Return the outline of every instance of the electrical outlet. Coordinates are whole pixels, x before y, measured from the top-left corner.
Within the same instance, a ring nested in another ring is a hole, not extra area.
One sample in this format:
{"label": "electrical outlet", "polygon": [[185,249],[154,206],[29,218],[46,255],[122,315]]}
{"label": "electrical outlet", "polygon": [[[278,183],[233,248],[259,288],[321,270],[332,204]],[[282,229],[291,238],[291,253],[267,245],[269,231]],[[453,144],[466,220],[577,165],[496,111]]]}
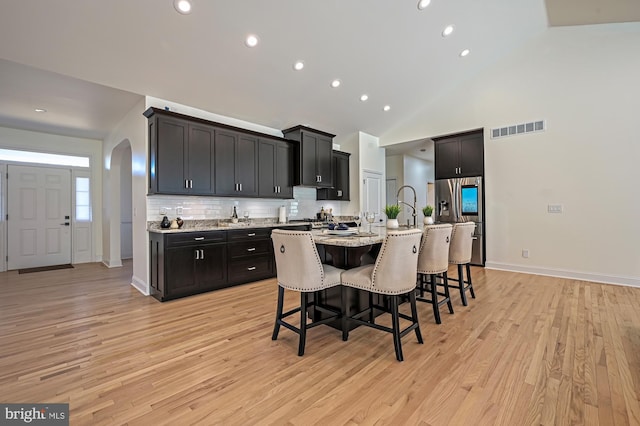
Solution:
{"label": "electrical outlet", "polygon": [[522,257],[525,258],[529,258],[529,250],[527,249],[522,249]]}
{"label": "electrical outlet", "polygon": [[167,214],[167,208],[165,207],[161,207],[159,211],[159,214],[164,216],[165,215]]}
{"label": "electrical outlet", "polygon": [[563,206],[559,204],[549,204],[548,207],[548,213],[562,213],[563,211]]}
{"label": "electrical outlet", "polygon": [[180,207],[176,207],[175,212],[176,210],[176,215],[182,215],[183,213],[183,207],[179,206]]}

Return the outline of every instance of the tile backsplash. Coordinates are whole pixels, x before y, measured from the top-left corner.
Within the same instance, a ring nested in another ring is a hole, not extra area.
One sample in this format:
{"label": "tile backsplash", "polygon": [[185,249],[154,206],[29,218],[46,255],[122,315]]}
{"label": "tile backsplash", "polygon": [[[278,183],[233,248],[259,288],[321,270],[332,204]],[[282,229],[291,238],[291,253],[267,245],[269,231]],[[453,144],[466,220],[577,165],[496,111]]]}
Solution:
{"label": "tile backsplash", "polygon": [[334,215],[342,215],[351,213],[340,211],[348,208],[349,201],[316,201],[316,188],[300,187],[294,187],[294,199],[286,200],[200,196],[158,195],[147,195],[147,221],[159,221],[165,215],[171,218],[180,217],[186,220],[225,219],[230,218],[235,205],[239,218],[243,217],[245,211],[249,213],[249,218],[272,218],[277,217],[279,207],[284,205],[287,209],[288,219],[314,218],[323,206],[327,210],[331,208]]}

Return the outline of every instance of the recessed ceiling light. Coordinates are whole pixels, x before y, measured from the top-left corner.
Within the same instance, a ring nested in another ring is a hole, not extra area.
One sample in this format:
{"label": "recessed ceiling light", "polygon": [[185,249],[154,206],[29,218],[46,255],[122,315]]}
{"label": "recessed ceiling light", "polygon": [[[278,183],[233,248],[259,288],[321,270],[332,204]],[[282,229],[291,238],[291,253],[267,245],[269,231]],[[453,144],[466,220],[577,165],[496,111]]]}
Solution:
{"label": "recessed ceiling light", "polygon": [[36,108],[34,111],[38,113],[43,113],[47,112],[47,110],[42,108]]}
{"label": "recessed ceiling light", "polygon": [[188,14],[191,12],[192,6],[191,1],[187,0],[174,0],[174,7],[179,13],[184,14]]}
{"label": "recessed ceiling light", "polygon": [[452,25],[447,25],[449,26],[445,27],[442,33],[442,36],[445,37],[446,37],[452,34],[454,30],[454,26]]}
{"label": "recessed ceiling light", "polygon": [[245,43],[247,47],[255,47],[258,43],[258,37],[252,34],[246,37]]}
{"label": "recessed ceiling light", "polygon": [[367,94],[363,94],[360,98],[361,102],[362,100],[363,102],[368,100],[368,96]]}
{"label": "recessed ceiling light", "polygon": [[336,79],[331,82],[331,86],[332,88],[336,88],[340,86],[341,82],[339,79]]}
{"label": "recessed ceiling light", "polygon": [[383,108],[383,109],[385,112],[390,110],[392,108],[388,105],[385,105]]}
{"label": "recessed ceiling light", "polygon": [[470,51],[469,49],[465,49],[461,51],[459,55],[460,57],[464,57],[468,55],[469,55]]}
{"label": "recessed ceiling light", "polygon": [[429,6],[431,0],[419,0],[417,6],[419,10],[422,10]]}
{"label": "recessed ceiling light", "polygon": [[298,71],[303,69],[304,67],[304,62],[302,61],[298,61],[294,63],[293,68]]}

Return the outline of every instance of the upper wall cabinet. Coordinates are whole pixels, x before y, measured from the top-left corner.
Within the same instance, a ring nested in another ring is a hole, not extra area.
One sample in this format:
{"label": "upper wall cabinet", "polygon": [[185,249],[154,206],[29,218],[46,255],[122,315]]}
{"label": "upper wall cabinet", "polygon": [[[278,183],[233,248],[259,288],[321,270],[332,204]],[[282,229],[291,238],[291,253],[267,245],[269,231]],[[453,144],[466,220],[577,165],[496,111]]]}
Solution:
{"label": "upper wall cabinet", "polygon": [[258,195],[257,175],[258,137],[217,128],[215,135],[215,195],[229,196],[252,197]]}
{"label": "upper wall cabinet", "polygon": [[214,127],[192,122],[178,118],[156,115],[148,121],[150,146],[149,153],[150,176],[149,183],[149,193],[180,194],[209,195],[214,193],[214,175],[213,171],[214,145]]}
{"label": "upper wall cabinet", "polygon": [[258,147],[258,180],[259,196],[262,198],[293,198],[293,146],[289,143],[276,140],[260,139]]}
{"label": "upper wall cabinet", "polygon": [[311,186],[321,188],[331,188],[333,185],[332,176],[333,156],[332,151],[334,135],[303,126],[296,126],[289,129],[283,130],[284,138],[298,142],[295,145],[295,156],[294,185]]}
{"label": "upper wall cabinet", "polygon": [[484,139],[482,130],[458,135],[450,136],[440,139],[435,139],[435,179],[443,179],[459,177],[481,176],[484,175]]}
{"label": "upper wall cabinet", "polygon": [[350,155],[351,154],[339,151],[333,151],[333,182],[334,184],[332,188],[319,188],[317,191],[317,200],[327,200],[350,201],[350,185],[349,162]]}
{"label": "upper wall cabinet", "polygon": [[[155,108],[150,108],[143,114],[148,118],[149,134],[149,194],[179,194],[248,197],[293,198],[294,157],[292,144],[284,139]],[[259,150],[259,142],[263,142],[270,148]],[[271,155],[270,159],[261,160],[262,153]]]}

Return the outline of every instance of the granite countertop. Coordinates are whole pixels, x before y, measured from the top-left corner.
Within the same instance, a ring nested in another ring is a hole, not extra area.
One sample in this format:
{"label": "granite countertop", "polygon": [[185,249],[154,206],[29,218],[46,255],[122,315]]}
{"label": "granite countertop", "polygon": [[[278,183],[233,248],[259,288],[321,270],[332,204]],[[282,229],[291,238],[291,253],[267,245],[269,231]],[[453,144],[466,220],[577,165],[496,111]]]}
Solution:
{"label": "granite countertop", "polygon": [[160,222],[148,222],[147,227],[147,232],[160,233],[186,233],[191,232],[214,231],[240,229],[271,228],[290,227],[304,225],[310,225],[310,222],[296,222],[278,223],[274,221],[265,221],[253,220],[248,223],[244,222],[234,223],[215,220],[194,220],[192,221],[185,221],[183,226],[177,229],[165,228],[160,228]]}
{"label": "granite countertop", "polygon": [[[312,230],[312,234],[315,242],[318,244],[322,244],[346,247],[357,247],[381,243],[386,236],[386,228],[374,226],[371,233],[368,232],[368,227],[362,227],[360,233],[356,233],[352,235],[334,235],[333,231],[325,230]],[[354,231],[357,232],[356,228],[350,228],[350,231]],[[341,233],[339,230],[334,233]]]}

